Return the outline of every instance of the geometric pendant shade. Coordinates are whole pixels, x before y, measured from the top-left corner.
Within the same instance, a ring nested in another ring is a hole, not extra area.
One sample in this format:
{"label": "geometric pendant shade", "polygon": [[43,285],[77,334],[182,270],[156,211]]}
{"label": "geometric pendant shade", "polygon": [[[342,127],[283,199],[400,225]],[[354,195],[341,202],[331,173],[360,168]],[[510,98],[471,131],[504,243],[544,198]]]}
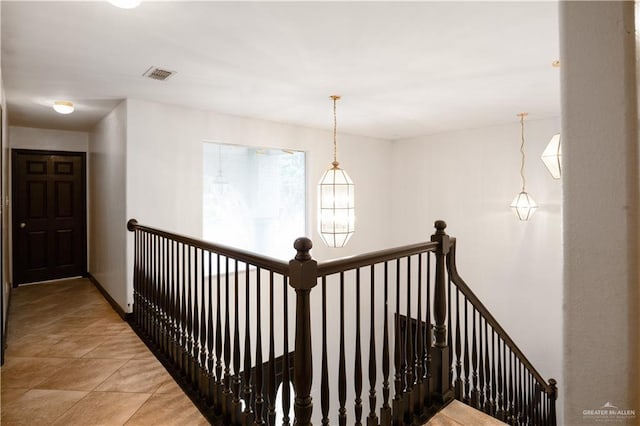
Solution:
{"label": "geometric pendant shade", "polygon": [[319,232],[325,244],[330,247],[344,247],[352,236],[355,230],[355,186],[346,171],[339,168],[337,162],[325,172],[320,181],[318,186],[319,196],[319,217],[320,221]]}
{"label": "geometric pendant shade", "polygon": [[519,193],[513,201],[510,206],[518,218],[518,219],[522,221],[526,221],[530,219],[533,215],[538,207],[532,197],[528,193],[523,191]]}
{"label": "geometric pendant shade", "polygon": [[555,134],[552,138],[543,152],[541,156],[542,160],[554,179],[560,179],[562,172],[561,160],[562,156],[561,151],[561,138],[560,134]]}

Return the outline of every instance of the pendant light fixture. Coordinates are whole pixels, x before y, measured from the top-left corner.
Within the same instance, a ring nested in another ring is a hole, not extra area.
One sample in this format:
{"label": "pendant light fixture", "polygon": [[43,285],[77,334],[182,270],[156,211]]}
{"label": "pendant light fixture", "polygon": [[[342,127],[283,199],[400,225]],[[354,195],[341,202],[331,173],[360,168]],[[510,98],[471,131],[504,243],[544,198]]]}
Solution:
{"label": "pendant light fixture", "polygon": [[514,199],[510,206],[520,221],[527,221],[533,216],[538,206],[530,195],[526,192],[525,185],[524,167],[525,163],[525,157],[524,146],[525,142],[524,133],[524,118],[529,114],[525,113],[519,113],[521,128],[521,145],[520,149],[521,155],[521,165],[520,172],[522,183],[522,188],[520,193]]}
{"label": "pendant light fixture", "polygon": [[214,187],[214,192],[219,196],[223,196],[227,191],[229,185],[223,175],[222,165],[221,144],[218,144],[218,172],[213,181]]}
{"label": "pendant light fixture", "polygon": [[354,233],[355,227],[355,209],[354,184],[347,172],[341,169],[337,160],[337,147],[336,136],[337,132],[336,103],[341,97],[334,95],[330,97],[333,101],[333,116],[334,120],[333,137],[333,145],[334,153],[332,165],[323,175],[318,185],[319,201],[319,210],[318,214],[319,226],[319,232],[325,244],[330,247],[344,247]]}
{"label": "pendant light fixture", "polygon": [[[557,134],[553,136],[540,157],[554,179],[560,179],[562,173],[561,160],[561,134]],[[552,67],[557,69],[560,68],[560,60],[556,60],[552,62]]]}
{"label": "pendant light fixture", "polygon": [[554,179],[560,179],[562,173],[561,160],[561,135],[556,133],[551,139],[547,146],[543,152],[541,158],[542,160]]}

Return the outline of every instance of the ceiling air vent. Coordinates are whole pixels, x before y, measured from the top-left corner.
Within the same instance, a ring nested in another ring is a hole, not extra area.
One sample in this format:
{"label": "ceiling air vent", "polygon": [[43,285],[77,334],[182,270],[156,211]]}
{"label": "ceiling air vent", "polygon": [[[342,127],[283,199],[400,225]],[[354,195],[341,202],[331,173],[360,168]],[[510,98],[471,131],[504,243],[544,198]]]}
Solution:
{"label": "ceiling air vent", "polygon": [[159,68],[152,66],[142,75],[144,76],[153,79],[162,81],[166,80],[177,72],[171,71]]}

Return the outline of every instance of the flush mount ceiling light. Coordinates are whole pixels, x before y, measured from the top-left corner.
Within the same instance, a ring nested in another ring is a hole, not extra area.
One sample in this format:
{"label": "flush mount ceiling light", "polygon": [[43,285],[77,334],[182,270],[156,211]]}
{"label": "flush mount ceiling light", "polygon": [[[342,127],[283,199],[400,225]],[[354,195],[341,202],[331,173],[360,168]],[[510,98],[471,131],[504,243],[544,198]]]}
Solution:
{"label": "flush mount ceiling light", "polygon": [[141,2],[141,0],[108,0],[110,4],[117,7],[125,9],[131,9],[135,8],[139,6]]}
{"label": "flush mount ceiling light", "polygon": [[522,188],[520,193],[514,199],[510,206],[520,221],[527,221],[533,216],[538,206],[530,195],[526,192],[524,171],[525,159],[524,145],[525,141],[524,134],[524,118],[529,114],[525,113],[521,113],[517,115],[520,117],[521,129],[521,145],[520,149],[521,153],[521,165],[520,172],[522,183]]}
{"label": "flush mount ceiling light", "polygon": [[323,175],[318,185],[319,201],[319,232],[323,241],[327,246],[337,248],[345,246],[355,231],[355,211],[354,184],[347,172],[341,169],[337,160],[336,123],[336,103],[340,96],[330,96],[333,101],[333,116],[334,120],[333,139],[334,157],[330,167]]}
{"label": "flush mount ceiling light", "polygon": [[561,134],[555,134],[551,139],[541,156],[541,158],[547,168],[554,179],[560,179],[562,172],[561,160],[562,156],[561,151]]}
{"label": "flush mount ceiling light", "polygon": [[57,112],[61,114],[69,114],[73,112],[74,110],[74,105],[72,102],[68,101],[55,101],[53,104],[53,109]]}

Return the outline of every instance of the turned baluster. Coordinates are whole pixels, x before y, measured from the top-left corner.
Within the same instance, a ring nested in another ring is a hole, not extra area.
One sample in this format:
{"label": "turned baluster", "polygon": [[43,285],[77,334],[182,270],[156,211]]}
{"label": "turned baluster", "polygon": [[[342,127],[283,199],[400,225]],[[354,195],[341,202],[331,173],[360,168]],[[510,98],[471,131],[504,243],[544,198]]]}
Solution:
{"label": "turned baluster", "polygon": [[376,413],[376,373],[377,365],[376,361],[375,318],[375,269],[374,265],[371,265],[370,270],[370,328],[369,363],[369,370],[368,368],[370,390],[369,391],[369,407],[370,411],[367,420],[367,426],[378,426],[378,419]]}
{"label": "turned baluster", "polygon": [[328,366],[327,335],[327,317],[326,294],[326,276],[322,276],[322,350],[321,385],[321,399],[322,425],[330,425],[329,418],[329,383]]}
{"label": "turned baluster", "polygon": [[355,340],[354,375],[354,382],[355,398],[354,402],[355,422],[355,426],[361,426],[362,413],[363,409],[361,396],[362,390],[362,366],[361,343],[360,319],[361,315],[360,290],[360,270],[359,267],[356,271],[356,318],[355,327],[356,331]]}
{"label": "turned baluster", "polygon": [[382,390],[383,394],[383,403],[381,411],[381,425],[388,426],[391,422],[391,408],[389,404],[390,390],[389,378],[390,370],[389,332],[388,317],[388,262],[384,262],[384,307],[383,340],[382,362],[383,382]]}

